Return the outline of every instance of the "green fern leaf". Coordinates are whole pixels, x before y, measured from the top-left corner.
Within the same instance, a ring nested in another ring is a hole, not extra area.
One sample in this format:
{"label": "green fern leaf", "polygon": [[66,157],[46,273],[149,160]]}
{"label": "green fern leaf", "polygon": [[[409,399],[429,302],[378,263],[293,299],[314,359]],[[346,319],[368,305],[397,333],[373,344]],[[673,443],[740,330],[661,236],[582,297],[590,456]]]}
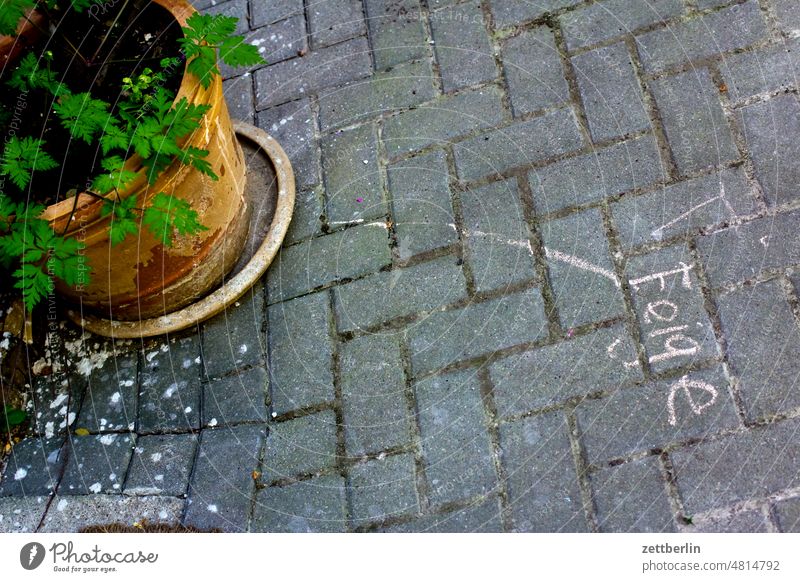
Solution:
{"label": "green fern leaf", "polygon": [[23,301],[27,309],[30,311],[45,297],[52,292],[53,287],[53,283],[50,277],[41,267],[33,264],[25,263],[12,274],[16,280],[14,287],[22,291]]}
{"label": "green fern leaf", "polygon": [[36,171],[47,171],[58,166],[54,159],[43,150],[44,140],[27,137],[21,139],[15,136],[6,142],[0,165],[0,174],[9,176],[11,180],[20,190],[24,190],[30,182],[32,173]]}
{"label": "green fern leaf", "polygon": [[244,36],[232,36],[225,39],[220,46],[220,57],[223,62],[232,67],[253,66],[265,63],[264,59],[260,55],[257,47],[245,42]]}
{"label": "green fern leaf", "polygon": [[33,8],[35,4],[35,0],[2,0],[2,9],[0,9],[0,35],[7,35],[12,36],[15,34],[18,23],[29,9]]}
{"label": "green fern leaf", "polygon": [[69,130],[72,137],[91,143],[92,139],[95,134],[105,130],[109,126],[113,124],[113,119],[108,112],[109,105],[104,101],[92,98],[89,92],[62,96],[59,102],[53,104],[53,109],[61,120],[62,126]]}
{"label": "green fern leaf", "polygon": [[157,194],[153,199],[151,206],[144,210],[143,222],[163,245],[168,247],[172,245],[172,237],[174,230],[181,235],[193,235],[208,229],[198,221],[198,213],[192,209],[188,202],[162,192]]}

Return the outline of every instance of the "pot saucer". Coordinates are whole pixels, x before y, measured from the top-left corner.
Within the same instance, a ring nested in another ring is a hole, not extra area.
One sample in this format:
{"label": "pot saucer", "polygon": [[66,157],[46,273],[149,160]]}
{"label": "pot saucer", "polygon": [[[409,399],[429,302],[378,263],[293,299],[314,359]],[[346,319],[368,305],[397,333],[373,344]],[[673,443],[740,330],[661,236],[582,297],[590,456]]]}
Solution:
{"label": "pot saucer", "polygon": [[98,335],[120,339],[149,337],[172,333],[191,327],[223,311],[246,293],[263,275],[276,256],[286,234],[293,214],[295,197],[295,181],[291,164],[280,144],[264,131],[252,125],[233,120],[233,127],[243,151],[247,166],[247,184],[244,193],[253,209],[247,241],[240,260],[220,286],[195,302],[181,309],[161,316],[135,321],[120,321],[103,318],[73,309],[66,310],[68,318],[85,330]]}

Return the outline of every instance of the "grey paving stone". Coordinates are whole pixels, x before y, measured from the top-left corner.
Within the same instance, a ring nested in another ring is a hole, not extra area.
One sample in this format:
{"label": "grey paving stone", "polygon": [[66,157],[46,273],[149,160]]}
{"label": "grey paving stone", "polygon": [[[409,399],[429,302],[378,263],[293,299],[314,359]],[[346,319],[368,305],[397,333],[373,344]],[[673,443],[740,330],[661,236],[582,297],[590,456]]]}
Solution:
{"label": "grey paving stone", "polygon": [[594,473],[590,477],[600,530],[604,532],[669,532],[676,531],[670,506],[656,456],[647,458],[604,469]]}
{"label": "grey paving stone", "polygon": [[249,531],[258,532],[307,533],[314,532],[343,532],[346,528],[345,503],[345,480],[338,476],[322,476],[280,487],[270,487],[261,491],[256,500],[255,511]]}
{"label": "grey paving stone", "polygon": [[439,64],[444,90],[448,92],[490,80],[498,76],[487,30],[484,23],[480,4],[477,0],[448,7],[432,12],[429,17],[436,56]]}
{"label": "grey paving stone", "polygon": [[73,426],[79,411],[87,383],[85,377],[76,374],[59,381],[51,376],[45,376],[35,377],[33,387],[29,394],[29,399],[24,409],[29,416],[31,431],[40,436],[51,437],[55,435],[66,435],[68,425]]}
{"label": "grey paving stone", "polygon": [[320,469],[331,467],[336,463],[336,421],[333,411],[322,412],[283,422],[271,424],[268,436],[263,474],[266,481],[307,474]]}
{"label": "grey paving stone", "polygon": [[405,152],[418,150],[433,144],[443,144],[479,129],[490,127],[502,121],[502,107],[500,91],[496,86],[489,86],[444,97],[415,109],[400,113],[386,120],[384,126],[383,140],[389,157],[393,157]]}
{"label": "grey paving stone", "polygon": [[654,138],[648,134],[632,140],[595,150],[591,153],[560,161],[530,172],[529,177],[537,210],[543,213],[551,213],[565,208],[594,202],[638,188],[643,188],[665,179],[665,170],[662,166]]}
{"label": "grey paving stone", "polygon": [[434,98],[433,74],[428,60],[416,60],[411,62],[398,65],[387,71],[378,73],[371,77],[340,87],[324,91],[319,97],[320,115],[320,123],[323,130],[354,123],[364,119],[380,117],[384,113],[399,109],[410,107]]}
{"label": "grey paving stone", "polygon": [[92,432],[116,430],[134,430],[137,412],[138,368],[136,352],[120,353],[112,353],[102,366],[92,371],[88,383],[86,392],[74,428],[84,428]]}
{"label": "grey paving stone", "polygon": [[229,425],[244,422],[264,422],[267,416],[268,378],[267,371],[262,367],[258,366],[234,375],[215,380],[211,380],[203,386],[204,393],[203,426]]}
{"label": "grey paving stone", "polygon": [[422,58],[427,55],[426,44],[426,34],[422,20],[419,0],[394,0],[390,3],[383,0],[365,0],[364,4],[368,18],[368,24],[372,48],[377,69],[381,70],[414,59]]}
{"label": "grey paving stone", "polygon": [[519,414],[560,403],[572,397],[581,396],[600,390],[610,390],[643,378],[638,364],[625,367],[624,363],[637,361],[633,342],[621,323],[612,327],[597,330],[587,335],[551,346],[539,348],[503,359],[491,365],[490,371],[498,414],[502,417]]}
{"label": "grey paving stone", "polygon": [[324,236],[312,239],[282,250],[269,270],[267,283],[270,302],[284,301],[334,281],[355,277],[376,271],[391,263],[391,257],[387,228],[385,222],[372,222]]}
{"label": "grey paving stone", "polygon": [[589,128],[593,140],[597,142],[647,129],[652,125],[644,104],[640,86],[635,74],[628,49],[624,43],[618,43],[613,45],[592,50],[572,58],[579,89],[588,120]]}
{"label": "grey paving stone", "polygon": [[218,2],[215,0],[189,0],[189,3],[197,10],[201,12],[206,10],[210,7],[215,5]]}
{"label": "grey paving stone", "polygon": [[245,530],[255,487],[253,472],[259,465],[259,456],[265,433],[264,426],[243,425],[229,428],[207,429],[202,431],[196,465],[193,471],[184,523],[202,529],[220,529],[224,531],[240,532]]}
{"label": "grey paving stone", "polygon": [[[315,116],[309,99],[302,99],[263,111],[258,114],[258,126],[265,130],[281,144],[292,164],[298,187],[302,189],[313,187],[321,182],[321,168],[320,164],[317,139],[315,135]],[[298,200],[296,207],[296,213],[302,210]],[[321,209],[316,215],[321,214]],[[293,218],[293,223],[298,218]]]}
{"label": "grey paving stone", "polygon": [[800,213],[793,212],[761,218],[735,228],[731,228],[698,238],[698,250],[711,284],[716,287],[753,278],[762,270],[786,266],[800,263],[800,239],[784,234],[796,231],[800,223]]}
{"label": "grey paving stone", "polygon": [[333,134],[322,140],[322,155],[326,194],[328,224],[334,226],[377,218],[387,214],[387,207],[381,186],[380,172],[377,159],[376,128],[370,124]]}
{"label": "grey paving stone", "polygon": [[791,532],[795,533],[800,532],[800,498],[794,498],[776,503],[775,507],[775,511],[781,531],[786,532]]}
{"label": "grey paving stone", "polygon": [[43,495],[49,495],[56,487],[63,471],[65,456],[63,447],[64,438],[42,438],[32,437],[25,439],[14,445],[8,456],[4,469],[0,477],[0,499],[7,496],[22,497],[29,497]]}
{"label": "grey paving stone", "polygon": [[798,14],[797,5],[791,0],[774,0],[773,3],[779,26],[782,31],[790,34],[796,32],[797,29],[800,29],[800,14]]}
{"label": "grey paving stone", "polygon": [[644,4],[631,2],[627,0],[607,0],[587,5],[565,13],[560,17],[560,21],[568,49],[573,50],[580,47],[587,46],[621,35],[629,33],[642,27],[667,20],[680,15],[683,10],[683,3],[679,0],[654,0]]}
{"label": "grey paving stone", "polygon": [[647,72],[653,72],[668,68],[688,60],[695,60],[746,47],[766,37],[768,32],[756,0],[750,0],[742,4],[738,4],[700,17],[696,17],[668,27],[655,30],[637,37],[639,53]]}
{"label": "grey paving stone", "polygon": [[349,341],[341,346],[339,354],[340,385],[342,390],[345,441],[347,454],[353,457],[379,452],[390,448],[407,444],[411,438],[410,425],[405,390],[405,377],[398,338],[393,336],[368,335]]}
{"label": "grey paving stone", "polygon": [[500,427],[500,439],[503,461],[507,475],[510,502],[515,532],[586,532],[587,528],[565,419],[560,412],[526,418]]}
{"label": "grey paving stone", "polygon": [[795,95],[783,94],[769,101],[752,105],[742,109],[742,113],[747,144],[755,167],[757,177],[770,204],[782,204],[796,199],[800,193],[797,186],[800,181],[800,169],[795,162],[800,154],[800,145],[792,138],[800,132],[800,106]]}
{"label": "grey paving stone", "polygon": [[153,435],[141,437],[137,440],[123,492],[128,495],[162,495],[179,497],[187,493],[191,469],[194,462],[198,438],[196,434],[175,434],[173,435]]}
{"label": "grey paving stone", "polygon": [[484,176],[501,172],[517,166],[541,161],[580,148],[583,143],[571,109],[561,109],[549,114],[470,138],[455,145],[454,152],[459,176],[464,180],[473,180]]}
{"label": "grey paving stone", "polygon": [[490,493],[497,486],[497,480],[478,377],[474,369],[455,373],[427,378],[414,386],[416,397],[426,475],[428,483],[430,501],[434,504],[448,503]]}
{"label": "grey paving stone", "polygon": [[372,72],[369,51],[366,39],[362,37],[310,52],[303,56],[274,64],[260,69],[256,72],[257,108],[262,109],[296,99],[325,88],[342,84],[349,81],[367,76]]}
{"label": "grey paving stone", "polygon": [[53,500],[40,528],[39,533],[66,533],[79,532],[83,529],[91,526],[117,524],[132,526],[145,520],[151,524],[162,523],[172,525],[177,523],[180,519],[184,504],[183,500],[170,497],[136,497],[113,495],[93,495],[89,496],[58,496]]}
{"label": "grey paving stone", "polygon": [[243,121],[249,124],[255,124],[255,116],[252,74],[245,73],[244,75],[223,80],[223,89],[224,97],[231,118]]}
{"label": "grey paving stone", "polygon": [[716,166],[739,158],[739,154],[733,142],[729,127],[719,102],[716,89],[706,69],[688,71],[676,76],[652,82],[652,87],[659,107],[667,136],[679,171],[684,174],[694,172],[710,166]]}
{"label": "grey paving stone", "polygon": [[301,190],[296,193],[295,207],[293,215],[283,243],[289,245],[309,238],[321,233],[321,217],[323,215],[324,197],[322,186],[314,188]]}
{"label": "grey paving stone", "polygon": [[477,291],[486,291],[507,287],[513,284],[534,279],[534,259],[530,241],[530,232],[524,217],[515,178],[501,182],[496,182],[461,194],[461,200],[468,260],[471,265]]}
{"label": "grey paving stone", "polygon": [[724,335],[727,341],[727,355],[732,367],[747,415],[750,420],[787,412],[800,406],[800,395],[795,387],[800,370],[800,330],[778,281],[769,281],[750,287],[746,287],[717,299]]}
{"label": "grey paving stone", "polygon": [[567,328],[610,319],[624,313],[624,305],[620,282],[614,271],[614,267],[604,230],[602,217],[598,209],[591,209],[563,218],[546,222],[540,227],[546,255],[549,275],[562,325]]}
{"label": "grey paving stone", "polygon": [[398,250],[401,260],[423,252],[450,245],[458,239],[454,226],[455,221],[451,201],[448,169],[444,153],[439,150],[405,160],[389,166],[388,177],[392,211],[398,243]]}
{"label": "grey paving stone", "polygon": [[800,441],[796,438],[799,430],[798,418],[781,422],[676,451],[671,455],[678,487],[686,512],[690,515],[714,508],[725,507],[747,499],[766,496],[779,490],[796,487],[800,479]]}
{"label": "grey paving stone", "polygon": [[102,366],[91,373],[78,417],[73,426],[95,432],[114,430],[133,430],[136,422],[138,368],[136,352],[121,353],[112,352]]}
{"label": "grey paving stone", "polygon": [[419,512],[418,501],[415,485],[416,479],[413,455],[403,454],[373,460],[358,464],[352,467],[349,474],[352,516],[356,526],[383,520],[403,514]]}
{"label": "grey paving stone", "polygon": [[235,303],[220,314],[203,324],[202,359],[206,376],[215,378],[251,365],[262,363],[265,358],[266,344],[264,330],[264,316],[265,304],[263,284],[258,283]]}
{"label": "grey paving stone", "polygon": [[47,507],[49,497],[42,496],[36,497],[31,496],[27,497],[12,497],[0,498],[0,533],[31,533],[35,532]]}
{"label": "grey paving stone", "polygon": [[582,0],[492,0],[491,5],[496,28],[500,28],[541,17],[547,13],[578,4]]}
{"label": "grey paving stone", "polygon": [[725,59],[720,68],[723,74],[727,86],[730,99],[735,102],[760,93],[771,92],[793,88],[798,86],[798,71],[800,71],[800,39],[793,39],[756,50],[733,55]]}
{"label": "grey paving stone", "polygon": [[722,517],[716,517],[708,519],[704,518],[697,518],[693,519],[693,523],[683,529],[688,533],[760,533],[768,531],[766,519],[762,512],[755,510],[748,510],[736,512]]}
{"label": "grey paving stone", "polygon": [[321,2],[314,2],[307,7],[308,23],[313,44],[315,48],[329,45],[361,35],[366,34],[366,28],[361,0],[326,0]]}
{"label": "grey paving stone", "polygon": [[434,313],[406,332],[408,338],[414,373],[419,374],[447,366],[457,362],[515,345],[540,339],[547,335],[547,327],[541,295],[537,289],[523,292],[478,304],[474,303],[462,309]]}
{"label": "grey paving stone", "polygon": [[393,533],[491,533],[503,531],[498,502],[496,499],[490,499],[482,503],[470,506],[444,514],[440,514],[425,516],[410,522],[390,527],[382,531]]}
{"label": "grey paving stone", "polygon": [[734,430],[740,425],[723,370],[719,367],[685,375],[671,380],[648,383],[642,386],[617,391],[607,398],[583,402],[577,407],[576,412],[588,460],[593,463],[629,456],[634,453],[660,448],[672,442],[703,438],[725,430]]}
{"label": "grey paving stone", "polygon": [[671,239],[689,232],[696,232],[702,227],[718,224],[756,212],[756,204],[743,169],[739,167],[719,171],[652,191],[641,196],[628,196],[611,205],[613,217],[618,229],[620,241],[624,247],[629,248],[652,242]]}
{"label": "grey paving stone", "polygon": [[683,243],[628,260],[626,269],[641,336],[652,370],[659,372],[716,356],[718,351],[712,326],[705,309],[697,275],[697,266],[688,248]]}
{"label": "grey paving stone", "polygon": [[204,14],[223,15],[238,18],[236,30],[236,34],[244,34],[248,29],[248,0],[231,0],[224,2],[219,2],[208,7],[203,10]]}
{"label": "grey paving stone", "polygon": [[183,430],[199,428],[200,416],[200,379],[202,366],[200,364],[200,335],[192,335],[157,344],[143,350],[142,355],[140,380],[138,432],[145,433],[169,430]]}
{"label": "grey paving stone", "polygon": [[272,411],[279,415],[294,410],[334,400],[332,365],[332,341],[328,332],[328,321],[330,310],[328,293],[317,293],[269,307],[269,320],[271,400]]}
{"label": "grey paving stone", "polygon": [[698,9],[703,10],[717,7],[732,3],[733,0],[696,0],[695,3]]}
{"label": "grey paving stone", "polygon": [[512,107],[516,116],[557,105],[569,99],[569,90],[551,29],[545,26],[540,26],[523,32],[507,41],[502,49],[502,56]]}
{"label": "grey paving stone", "polygon": [[129,465],[135,440],[132,435],[113,433],[95,436],[70,436],[64,448],[66,468],[58,489],[59,495],[84,495],[92,493],[118,494],[122,492],[122,488]]}
{"label": "grey paving stone", "polygon": [[250,0],[250,20],[253,28],[258,27],[297,15],[304,16],[304,9],[303,0],[272,0],[268,1],[262,0]]}
{"label": "grey paving stone", "polygon": [[[301,52],[307,50],[308,46],[305,28],[305,20],[301,14],[282,21],[259,28],[245,34],[245,42],[256,46],[260,55],[268,65],[296,57]],[[224,63],[220,63],[220,71],[226,79],[243,73],[248,69],[241,67],[233,68],[228,66]]]}
{"label": "grey paving stone", "polygon": [[334,295],[336,299],[338,328],[341,332],[359,329],[367,329],[386,321],[426,311],[432,311],[466,297],[466,283],[461,269],[453,256],[447,256],[410,267],[379,273],[334,289]]}
{"label": "grey paving stone", "polygon": [[445,6],[449,6],[457,3],[463,0],[428,0],[428,4],[431,10],[434,10]]}

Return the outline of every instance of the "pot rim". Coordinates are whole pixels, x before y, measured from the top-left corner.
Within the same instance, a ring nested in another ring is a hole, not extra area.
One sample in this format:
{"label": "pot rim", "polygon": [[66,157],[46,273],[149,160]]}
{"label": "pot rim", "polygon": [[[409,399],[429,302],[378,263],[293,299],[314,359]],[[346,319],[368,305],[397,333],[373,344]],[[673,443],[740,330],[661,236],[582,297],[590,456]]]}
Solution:
{"label": "pot rim", "polygon": [[233,120],[234,131],[255,142],[273,166],[278,180],[277,203],[273,219],[261,244],[247,265],[223,282],[219,287],[190,305],[165,315],[138,321],[121,321],[102,318],[71,309],[67,310],[67,317],[82,328],[94,334],[118,339],[151,337],[177,332],[198,324],[222,312],[239,299],[261,278],[276,256],[286,235],[294,210],[296,185],[292,165],[281,145],[264,130],[237,120]]}
{"label": "pot rim", "polygon": [[[76,230],[87,228],[101,217],[99,215],[103,201],[111,198],[112,192],[99,197],[82,192],[78,194],[77,207],[72,196],[47,206],[41,217],[52,224],[65,223],[76,207],[74,217],[76,225],[69,224],[65,234],[73,234]],[[204,89],[193,75],[188,72],[188,62],[184,62],[182,78],[173,103],[185,97],[190,101],[197,97],[211,96],[221,85],[220,75],[214,75],[208,89]],[[142,157],[135,153],[124,160],[125,170],[131,170],[140,174],[129,186],[119,192],[122,198],[157,189],[147,183],[142,166]],[[187,19],[198,11],[186,0],[149,0],[166,9],[181,27],[185,26]],[[173,163],[160,172],[157,180],[166,175],[177,162]],[[83,223],[80,227],[75,220],[78,216],[89,220],[89,224]],[[212,109],[206,115],[214,112],[214,100],[211,99]],[[65,224],[61,224],[59,229],[63,230]],[[186,139],[191,140],[191,134]]]}

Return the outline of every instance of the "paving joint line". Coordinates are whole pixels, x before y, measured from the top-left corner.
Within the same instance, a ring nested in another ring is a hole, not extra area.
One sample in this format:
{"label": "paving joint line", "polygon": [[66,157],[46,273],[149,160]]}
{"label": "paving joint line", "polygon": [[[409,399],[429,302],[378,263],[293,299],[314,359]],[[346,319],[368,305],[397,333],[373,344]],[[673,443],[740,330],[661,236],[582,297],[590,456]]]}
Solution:
{"label": "paving joint line", "polygon": [[633,299],[633,293],[625,272],[626,262],[625,258],[610,208],[606,202],[601,208],[601,214],[605,235],[608,243],[611,259],[614,266],[614,271],[620,284],[620,291],[622,295],[625,314],[624,322],[626,331],[633,341],[637,356],[637,360],[641,369],[643,376],[646,380],[653,376],[653,372],[649,364],[649,359],[643,343]]}
{"label": "paving joint line", "polygon": [[659,152],[661,163],[661,175],[666,175],[669,182],[677,182],[682,179],[674,154],[670,145],[658,105],[649,83],[646,79],[644,68],[635,38],[628,34],[624,39],[629,58],[642,95],[643,101],[650,124]]}
{"label": "paving joint line", "polygon": [[545,312],[548,322],[548,333],[551,340],[556,341],[565,334],[561,322],[555,294],[549,275],[549,270],[543,240],[536,217],[533,195],[527,176],[518,176],[517,182],[523,213],[529,232],[529,239],[533,255],[534,269],[539,281],[539,288],[543,299]]}
{"label": "paving joint line", "polygon": [[502,445],[499,431],[498,414],[494,393],[494,386],[487,367],[482,365],[477,371],[486,429],[488,434],[491,448],[491,454],[497,481],[497,493],[500,504],[501,513],[500,514],[503,530],[509,532],[513,530],[513,522],[508,484],[508,475],[503,462],[503,456]]}
{"label": "paving joint line", "polygon": [[422,432],[419,416],[419,406],[412,379],[412,369],[410,348],[402,334],[398,339],[400,358],[402,363],[404,379],[404,397],[406,405],[407,422],[410,428],[412,445],[411,450],[414,456],[415,474],[415,488],[418,500],[420,511],[424,513],[428,512],[432,506],[431,499],[431,490],[428,484]]}
{"label": "paving joint line", "polygon": [[581,497],[581,503],[586,523],[592,532],[600,532],[600,527],[591,485],[589,480],[588,461],[581,437],[582,433],[579,426],[574,406],[568,406],[563,411],[563,417],[567,425],[567,429],[577,482]]}
{"label": "paving joint line", "polygon": [[658,456],[659,471],[662,479],[666,497],[670,506],[674,524],[679,531],[681,524],[687,524],[688,522],[685,509],[678,485],[674,467],[671,458],[667,452],[661,452]]}
{"label": "paving joint line", "polygon": [[433,75],[433,80],[434,90],[437,96],[443,96],[445,95],[440,65],[436,54],[430,17],[431,12],[428,0],[419,0],[420,11],[419,12],[420,21],[422,25],[425,38],[426,51],[427,57],[430,62]]}
{"label": "paving joint line", "polygon": [[717,96],[726,119],[729,131],[741,160],[747,181],[759,209],[766,209],[769,205],[765,193],[758,180],[754,164],[747,148],[747,141],[744,131],[740,126],[737,113],[731,104],[728,92],[720,90],[725,85],[723,76],[719,68],[713,65],[706,67],[717,90]]}
{"label": "paving joint line", "polygon": [[695,241],[689,241],[688,246],[695,268],[695,274],[697,278],[700,292],[703,298],[704,309],[711,323],[715,338],[716,349],[723,363],[723,369],[728,385],[728,391],[731,396],[737,416],[742,427],[747,427],[749,424],[747,412],[743,396],[738,386],[738,379],[731,369],[728,353],[728,342],[723,329],[718,306],[705,270],[705,265],[701,260]]}
{"label": "paving joint line", "polygon": [[338,333],[335,312],[335,301],[333,291],[327,290],[327,330],[331,343],[331,368],[334,391],[334,411],[336,426],[336,445],[335,466],[338,473],[344,481],[345,487],[345,499],[344,506],[345,530],[352,531],[354,522],[353,515],[353,509],[352,490],[349,473],[349,467],[346,462],[347,456],[344,412],[340,357],[340,347],[337,337]]}

